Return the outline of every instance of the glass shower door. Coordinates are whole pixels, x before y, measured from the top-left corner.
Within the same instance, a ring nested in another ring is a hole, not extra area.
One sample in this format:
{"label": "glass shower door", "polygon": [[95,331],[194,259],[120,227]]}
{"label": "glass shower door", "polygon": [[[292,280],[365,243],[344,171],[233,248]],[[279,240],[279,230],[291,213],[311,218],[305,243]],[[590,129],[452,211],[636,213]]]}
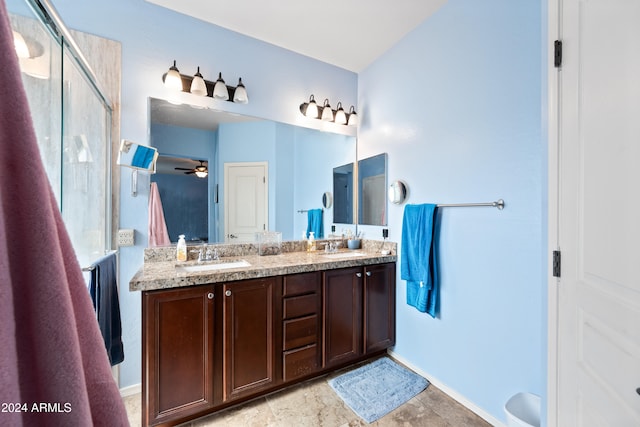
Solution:
{"label": "glass shower door", "polygon": [[90,71],[75,48],[75,44],[64,37],[65,31],[45,26],[43,20],[50,25],[56,25],[51,19],[44,19],[40,16],[45,10],[35,5],[36,0],[6,0],[22,75],[22,80],[28,100],[42,161],[79,261],[82,266],[88,266],[111,248],[111,132],[112,110],[105,96],[99,91]]}

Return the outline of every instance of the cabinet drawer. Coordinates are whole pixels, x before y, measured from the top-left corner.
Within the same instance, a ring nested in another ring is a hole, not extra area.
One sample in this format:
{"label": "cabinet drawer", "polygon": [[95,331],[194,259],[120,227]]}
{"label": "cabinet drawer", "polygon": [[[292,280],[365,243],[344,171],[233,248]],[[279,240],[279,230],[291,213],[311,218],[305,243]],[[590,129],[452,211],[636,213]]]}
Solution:
{"label": "cabinet drawer", "polygon": [[285,352],[283,355],[283,364],[284,368],[283,373],[285,382],[313,372],[319,369],[319,359],[318,346],[314,344],[303,348]]}
{"label": "cabinet drawer", "polygon": [[318,315],[312,315],[306,317],[293,320],[284,321],[283,324],[284,331],[283,350],[288,350],[315,343],[317,341],[318,323]]}
{"label": "cabinet drawer", "polygon": [[308,315],[317,314],[317,311],[319,295],[315,294],[310,294],[301,296],[285,298],[283,306],[283,319],[289,319]]}
{"label": "cabinet drawer", "polygon": [[311,293],[318,293],[320,288],[320,272],[311,272],[309,273],[305,273],[289,275],[284,277],[283,296],[286,297]]}

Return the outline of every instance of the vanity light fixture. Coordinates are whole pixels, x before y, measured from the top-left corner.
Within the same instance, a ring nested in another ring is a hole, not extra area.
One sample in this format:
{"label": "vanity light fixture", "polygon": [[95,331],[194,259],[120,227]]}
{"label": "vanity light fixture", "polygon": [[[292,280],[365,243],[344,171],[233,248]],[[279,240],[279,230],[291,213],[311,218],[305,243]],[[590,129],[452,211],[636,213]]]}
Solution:
{"label": "vanity light fixture", "polygon": [[309,101],[305,102],[300,105],[300,111],[304,116],[325,121],[331,121],[338,124],[354,126],[358,124],[358,117],[354,106],[351,106],[349,113],[346,113],[343,108],[341,102],[338,102],[336,111],[331,109],[328,99],[325,99],[322,106],[319,108],[315,101],[314,95],[311,95]]}
{"label": "vanity light fixture", "polygon": [[178,69],[176,65],[176,61],[174,60],[172,65],[169,70],[166,74],[163,81],[166,86],[171,89],[178,90],[183,90],[182,80]]}
{"label": "vanity light fixture", "polygon": [[200,71],[199,67],[197,67],[197,71],[192,80],[190,88],[190,92],[196,95],[201,96],[207,96],[207,89],[206,84]]}
{"label": "vanity light fixture", "polygon": [[327,121],[333,121],[334,119],[334,115],[329,103],[328,99],[325,99],[322,111],[322,114],[321,119]]}
{"label": "vanity light fixture", "polygon": [[239,78],[239,82],[238,85],[235,90],[233,101],[234,103],[238,103],[247,104],[248,102],[248,97],[246,89],[243,83],[242,82],[242,78]]}
{"label": "vanity light fixture", "polygon": [[358,117],[356,112],[354,106],[351,106],[348,115],[348,120],[347,125],[354,126],[356,126],[358,123]]}
{"label": "vanity light fixture", "polygon": [[162,77],[165,86],[171,89],[191,93],[195,95],[212,97],[216,99],[221,100],[244,104],[248,104],[248,97],[246,88],[243,83],[240,77],[238,87],[228,86],[222,78],[221,72],[215,82],[205,80],[200,72],[199,66],[196,73],[192,76],[180,74],[174,59],[172,67]]}
{"label": "vanity light fixture", "polygon": [[337,106],[337,110],[335,114],[335,120],[334,118],[335,123],[346,125],[347,123],[347,119],[346,114],[342,106],[341,102],[338,102]]}
{"label": "vanity light fixture", "polygon": [[217,99],[223,100],[227,100],[229,99],[229,95],[227,87],[224,80],[222,78],[221,73],[221,71],[217,80],[214,87],[213,93],[213,97]]}

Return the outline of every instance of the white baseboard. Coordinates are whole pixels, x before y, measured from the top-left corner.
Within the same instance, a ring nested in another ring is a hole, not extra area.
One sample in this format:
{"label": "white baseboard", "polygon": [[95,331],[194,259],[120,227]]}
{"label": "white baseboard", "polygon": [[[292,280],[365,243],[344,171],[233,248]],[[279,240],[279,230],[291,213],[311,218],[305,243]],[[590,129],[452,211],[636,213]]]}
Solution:
{"label": "white baseboard", "polygon": [[127,387],[121,388],[120,389],[120,393],[121,397],[126,397],[141,393],[141,383],[139,383]]}
{"label": "white baseboard", "polygon": [[495,427],[506,427],[503,421],[497,419],[479,407],[462,395],[422,370],[416,367],[395,352],[388,350],[388,354],[393,358],[397,360],[425,378],[437,388],[458,402]]}

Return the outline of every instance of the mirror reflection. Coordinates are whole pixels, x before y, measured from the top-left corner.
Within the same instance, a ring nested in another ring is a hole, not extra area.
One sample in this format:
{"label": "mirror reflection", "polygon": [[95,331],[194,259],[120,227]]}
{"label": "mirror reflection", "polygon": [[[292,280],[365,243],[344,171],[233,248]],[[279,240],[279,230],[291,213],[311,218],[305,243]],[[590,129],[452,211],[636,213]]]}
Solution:
{"label": "mirror reflection", "polygon": [[195,243],[203,243],[209,241],[208,220],[208,175],[205,161],[186,158],[162,155],[158,157],[156,174],[151,176],[151,181],[157,184],[162,205],[171,209],[163,209],[169,237],[172,242],[177,242],[179,234],[184,234],[186,242]]}
{"label": "mirror reflection", "polygon": [[345,224],[353,224],[353,211],[354,199],[353,195],[354,179],[354,163],[349,163],[333,169],[333,181],[334,203],[334,223]]}
{"label": "mirror reflection", "polygon": [[385,153],[358,161],[358,223],[368,225],[387,225],[387,153]]}
{"label": "mirror reflection", "polygon": [[[185,105],[176,105],[160,99],[150,98],[150,146],[157,148],[160,156],[191,161],[194,169],[202,160],[208,171],[206,182],[207,197],[206,233],[194,232],[193,238],[211,243],[220,242],[238,243],[242,241],[253,241],[254,231],[281,231],[283,240],[296,240],[307,228],[307,217],[297,211],[322,208],[320,195],[333,190],[333,170],[336,166],[353,162],[356,157],[356,138],[230,113]],[[195,202],[164,200],[162,185],[158,183],[165,215],[177,217],[176,224],[169,232],[171,241],[176,242],[178,234],[184,234],[189,227],[187,214],[180,212],[180,203],[190,204]],[[324,228],[329,230],[334,221],[335,203],[333,208],[325,209]],[[251,174],[238,173],[225,180],[225,169],[250,170]],[[196,183],[195,173],[182,175]],[[263,176],[255,168],[265,164]],[[247,189],[251,189],[251,200],[247,202]]]}

